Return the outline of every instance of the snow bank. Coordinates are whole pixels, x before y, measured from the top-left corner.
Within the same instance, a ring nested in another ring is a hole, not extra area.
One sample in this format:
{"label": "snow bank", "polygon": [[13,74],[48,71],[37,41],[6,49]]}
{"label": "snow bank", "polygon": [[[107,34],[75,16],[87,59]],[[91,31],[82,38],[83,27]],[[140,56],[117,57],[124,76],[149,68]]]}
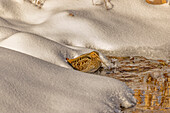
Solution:
{"label": "snow bank", "polygon": [[51,113],[87,113],[112,112],[120,112],[120,106],[127,108],[135,105],[135,101],[132,97],[132,93],[130,89],[123,83],[117,80],[100,76],[96,76],[89,74],[64,68],[61,67],[30,56],[25,54],[3,48],[0,48],[0,71],[1,69],[0,78],[0,107],[2,113]]}
{"label": "snow bank", "polygon": [[[112,10],[106,11],[104,5],[98,6],[93,6],[91,0],[83,0],[79,1],[73,0],[47,0],[42,9],[39,9],[33,5],[30,5],[30,3],[22,1],[11,1],[7,3],[15,4],[16,7],[12,7],[12,10],[9,10],[8,6],[2,0],[1,12],[6,12],[1,14],[1,18],[6,19],[1,21],[2,25],[6,27],[25,32],[39,35],[56,42],[69,45],[81,47],[86,47],[96,49],[106,50],[114,53],[114,51],[119,50],[121,53],[124,48],[129,48],[128,51],[132,48],[138,51],[138,48],[145,48],[139,52],[139,56],[144,54],[147,57],[151,56],[157,58],[168,58],[167,53],[170,50],[159,50],[163,46],[169,47],[170,39],[170,32],[167,30],[170,29],[170,16],[169,12],[170,8],[168,4],[158,5],[152,5],[148,4],[143,0],[129,1],[131,0],[112,0],[112,3],[114,6]],[[144,52],[146,47],[149,51]],[[69,16],[70,13],[75,15],[73,16]],[[158,48],[158,52],[155,50],[153,49]],[[132,54],[136,55],[136,52]]]}
{"label": "snow bank", "polygon": [[[44,113],[58,112],[63,113],[79,113],[86,112],[90,113],[107,112],[120,112],[120,106],[127,108],[133,106],[135,101],[130,90],[123,83],[113,79],[97,76],[75,71],[65,62],[65,57],[72,58],[95,49],[104,51],[108,54],[113,55],[141,55],[154,58],[160,58],[169,59],[170,47],[170,32],[168,31],[170,28],[170,16],[169,14],[170,8],[167,4],[156,6],[150,5],[144,2],[144,0],[137,0],[133,1],[129,0],[112,0],[113,9],[106,11],[104,5],[97,6],[93,5],[91,0],[47,0],[41,10],[25,0],[0,0],[0,46],[2,47],[0,50],[0,73],[1,79],[0,86],[2,90],[0,92],[0,106],[2,113],[16,113],[20,112],[37,113],[37,112]],[[105,57],[100,52],[100,56],[105,63],[111,66]]]}

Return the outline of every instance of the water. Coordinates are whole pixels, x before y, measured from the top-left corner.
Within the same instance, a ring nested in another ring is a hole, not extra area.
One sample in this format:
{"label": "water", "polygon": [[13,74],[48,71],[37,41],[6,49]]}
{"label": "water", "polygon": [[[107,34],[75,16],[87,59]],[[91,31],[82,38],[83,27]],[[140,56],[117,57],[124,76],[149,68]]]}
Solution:
{"label": "water", "polygon": [[116,68],[110,69],[109,70],[101,68],[98,72],[97,74],[114,78],[122,81],[126,83],[134,92],[134,96],[137,100],[137,104],[136,107],[129,109],[125,109],[124,112],[139,113],[143,112],[154,113],[162,113],[170,112],[170,60],[158,60],[148,59],[144,57],[139,56],[129,57],[117,57],[109,56],[108,59],[110,59],[116,66]]}

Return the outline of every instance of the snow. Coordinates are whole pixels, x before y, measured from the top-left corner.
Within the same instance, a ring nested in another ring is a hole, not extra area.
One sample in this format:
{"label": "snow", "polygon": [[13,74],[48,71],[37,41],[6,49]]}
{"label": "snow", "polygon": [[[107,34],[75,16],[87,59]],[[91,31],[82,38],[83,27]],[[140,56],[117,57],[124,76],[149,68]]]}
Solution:
{"label": "snow", "polygon": [[[126,108],[134,106],[135,102],[131,90],[123,83],[117,80],[113,79],[80,72],[74,70],[65,62],[65,58],[73,58],[82,54],[93,51],[95,49],[102,51],[110,55],[124,56],[129,55],[141,55],[147,57],[169,59],[170,49],[170,20],[170,13],[169,15],[170,8],[168,4],[158,5],[155,6],[147,4],[144,0],[137,0],[133,1],[129,0],[112,0],[113,8],[109,10],[106,10],[102,0],[101,5],[92,5],[92,0],[47,0],[41,9],[38,8],[24,0],[0,0],[0,74],[1,78],[0,83],[0,104],[1,112],[6,113],[18,113],[22,112],[27,113],[56,113],[82,113],[117,112],[121,112],[120,105]],[[100,57],[108,66],[112,66],[102,53],[100,53]],[[96,3],[100,3],[96,0],[93,1]],[[75,16],[70,16],[71,13]]]}
{"label": "snow", "polygon": [[133,106],[135,104],[135,100],[132,97],[132,91],[123,83],[117,80],[104,77],[101,77],[64,68],[31,56],[14,51],[3,48],[0,48],[0,56],[0,68],[1,72],[0,89],[1,87],[0,96],[1,96],[0,100],[1,112],[6,113],[18,113],[22,112],[27,113],[60,113],[78,113],[87,112],[91,113],[108,112],[112,112],[120,110],[120,105],[126,108]]}

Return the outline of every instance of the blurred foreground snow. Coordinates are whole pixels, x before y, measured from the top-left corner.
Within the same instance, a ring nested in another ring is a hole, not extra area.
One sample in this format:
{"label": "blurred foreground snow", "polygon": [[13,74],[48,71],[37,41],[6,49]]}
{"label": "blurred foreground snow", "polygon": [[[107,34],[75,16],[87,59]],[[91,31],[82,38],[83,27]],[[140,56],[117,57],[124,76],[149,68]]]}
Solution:
{"label": "blurred foreground snow", "polygon": [[[170,29],[169,12],[170,8],[166,4],[159,6],[150,6],[142,0],[130,1],[132,0],[119,0],[111,1],[115,7],[112,10],[106,11],[104,7],[96,6],[92,5],[91,1],[83,0],[79,1],[73,0],[47,0],[41,9],[35,7],[28,2],[15,0],[0,0],[0,7],[0,74],[1,78],[0,83],[0,104],[1,112],[6,113],[17,113],[21,112],[28,113],[49,113],[53,112],[62,113],[82,113],[117,112],[121,112],[121,107],[129,108],[135,105],[135,100],[131,91],[125,84],[117,80],[105,77],[101,77],[76,71],[71,68],[65,61],[65,57],[75,57],[87,52],[94,51],[91,49],[103,50],[114,54],[118,50],[131,47],[135,49],[135,52],[130,55],[138,53],[141,55],[144,53],[155,56],[156,51],[160,49],[158,57],[169,58],[170,32],[166,29]],[[100,56],[107,65],[110,65],[109,61],[101,53]],[[139,50],[137,49],[141,47],[152,48],[149,51]]]}

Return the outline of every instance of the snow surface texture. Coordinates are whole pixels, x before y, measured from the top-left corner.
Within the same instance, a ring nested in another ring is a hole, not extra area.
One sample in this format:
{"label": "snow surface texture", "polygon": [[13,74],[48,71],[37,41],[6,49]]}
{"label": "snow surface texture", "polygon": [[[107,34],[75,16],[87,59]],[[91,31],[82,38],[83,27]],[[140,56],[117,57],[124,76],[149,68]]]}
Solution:
{"label": "snow surface texture", "polygon": [[2,48],[0,48],[0,56],[0,71],[1,69],[0,78],[0,90],[0,107],[2,113],[101,113],[109,113],[120,112],[120,106],[127,108],[135,105],[135,100],[132,96],[132,91],[123,83],[117,80],[104,77],[95,76],[90,74],[70,70],[44,61],[30,56],[13,51]]}
{"label": "snow surface texture", "polygon": [[[72,58],[87,52],[93,51],[91,48],[99,50],[107,51],[108,54],[115,55],[142,55],[146,57],[169,59],[170,47],[170,20],[170,7],[166,4],[158,6],[149,5],[143,0],[112,0],[113,8],[108,11],[104,8],[103,1],[93,0],[96,4],[100,3],[100,6],[92,5],[92,0],[46,0],[44,6],[40,9],[29,3],[23,0],[0,0],[0,78],[0,108],[2,113],[84,113],[94,113],[105,112],[107,113],[120,112],[120,106],[127,108],[133,106],[135,103],[131,90],[123,83],[117,80],[113,79],[80,72],[73,70],[65,61],[65,57]],[[101,53],[100,56],[107,65],[112,66]],[[111,4],[107,3],[108,7]]]}

